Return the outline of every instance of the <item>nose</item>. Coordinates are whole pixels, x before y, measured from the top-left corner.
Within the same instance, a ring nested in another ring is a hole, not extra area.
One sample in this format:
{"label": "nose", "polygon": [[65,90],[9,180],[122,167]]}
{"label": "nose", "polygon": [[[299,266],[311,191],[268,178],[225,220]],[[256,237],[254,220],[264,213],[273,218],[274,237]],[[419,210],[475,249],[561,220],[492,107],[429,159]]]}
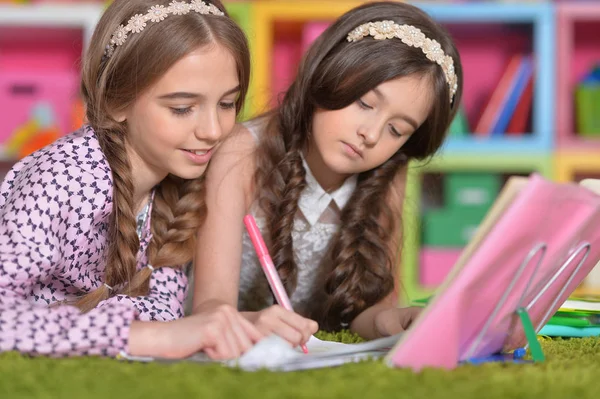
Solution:
{"label": "nose", "polygon": [[378,126],[378,124],[372,124],[370,125],[364,125],[360,127],[357,131],[358,135],[365,145],[371,147],[375,145],[379,140],[381,134],[381,130]]}
{"label": "nose", "polygon": [[198,140],[206,142],[213,144],[220,140],[222,136],[222,130],[220,121],[218,113],[216,109],[212,109],[210,110],[206,110],[198,120],[198,122],[195,128],[195,135]]}

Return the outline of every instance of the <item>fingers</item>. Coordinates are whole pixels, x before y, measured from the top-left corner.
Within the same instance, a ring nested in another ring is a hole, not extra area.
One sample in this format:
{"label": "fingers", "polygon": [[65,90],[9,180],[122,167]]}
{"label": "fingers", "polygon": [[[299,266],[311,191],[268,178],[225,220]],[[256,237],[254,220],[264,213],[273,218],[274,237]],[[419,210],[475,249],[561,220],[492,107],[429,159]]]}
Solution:
{"label": "fingers", "polygon": [[310,338],[312,335],[318,332],[318,324],[316,321],[309,319],[305,319],[306,324],[307,323],[305,332],[303,335],[303,342],[301,343],[306,343]]}
{"label": "fingers", "polygon": [[239,350],[227,316],[221,311],[217,311],[212,314],[207,315],[208,317],[198,322],[203,323],[204,333],[203,347],[198,349],[205,351],[212,359],[219,360],[231,359],[237,357]]}
{"label": "fingers", "polygon": [[226,344],[226,352],[225,354],[226,358],[234,358],[239,356],[242,352],[242,345],[237,338],[239,338],[235,330],[236,326],[234,325],[228,320],[222,328],[222,332],[224,340]]}
{"label": "fingers", "polygon": [[226,321],[222,327],[225,340],[222,352],[219,354],[225,358],[235,358],[240,356],[252,347],[253,345],[264,337],[258,329],[244,317],[234,308],[228,305],[224,305],[217,308],[218,315]]}
{"label": "fingers", "polygon": [[246,334],[253,344],[259,341],[264,338],[265,335],[259,331],[260,330],[244,317],[240,316],[240,324],[245,334]]}
{"label": "fingers", "polygon": [[311,335],[318,331],[318,324],[314,321],[303,317],[291,311],[289,311],[279,306],[275,305],[261,312],[256,321],[257,327],[264,333],[275,333],[287,341],[294,346],[297,346],[307,342]]}
{"label": "fingers", "polygon": [[377,334],[383,337],[393,335],[407,330],[418,316],[420,314],[421,308],[417,307],[402,308],[390,307],[379,312],[375,317],[375,326]]}
{"label": "fingers", "polygon": [[204,349],[204,351],[211,359],[215,359],[216,360],[218,356],[217,352],[212,348],[208,347]]}
{"label": "fingers", "polygon": [[203,324],[206,328],[202,350],[210,357],[217,360],[222,360],[236,358],[247,351],[261,336],[252,325],[239,314],[233,307],[226,305],[222,305],[212,311],[208,315],[204,315],[204,320],[200,319],[199,322]]}
{"label": "fingers", "polygon": [[280,337],[284,339],[290,343],[293,347],[300,345],[302,342],[303,337],[301,333],[297,330],[291,326],[283,322],[275,324],[271,327],[271,331]]}
{"label": "fingers", "polygon": [[421,314],[422,308],[418,307],[410,307],[404,309],[404,317],[402,321],[402,325],[404,329],[408,329],[412,324],[416,318]]}
{"label": "fingers", "polygon": [[[184,333],[189,337],[191,327],[192,334],[198,334],[185,344],[182,336],[178,345],[185,345],[189,354],[201,350],[213,359],[222,360],[236,358],[242,355],[267,334],[275,333],[295,347],[306,342],[318,329],[317,323],[276,305],[259,313],[254,325],[233,307],[228,305],[221,305],[209,311],[204,311],[188,317],[186,323],[188,327]],[[187,346],[192,343],[193,347]]]}
{"label": "fingers", "polygon": [[235,356],[237,357],[251,348],[253,343],[257,341],[252,339],[247,332],[247,327],[244,323],[251,324],[242,317],[239,313],[231,311],[226,311],[225,313],[228,318],[230,329],[231,334],[234,340],[235,347],[233,349],[237,351]]}

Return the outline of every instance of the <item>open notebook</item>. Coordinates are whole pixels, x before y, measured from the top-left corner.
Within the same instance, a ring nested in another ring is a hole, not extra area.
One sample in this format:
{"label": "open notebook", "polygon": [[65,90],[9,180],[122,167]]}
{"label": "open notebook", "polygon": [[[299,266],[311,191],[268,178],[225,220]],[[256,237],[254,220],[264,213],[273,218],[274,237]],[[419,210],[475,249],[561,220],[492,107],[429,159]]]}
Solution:
{"label": "open notebook", "polygon": [[[343,344],[321,341],[313,337],[307,344],[309,354],[305,355],[276,336],[266,338],[241,357],[223,364],[248,370],[265,369],[286,371],[335,366],[364,359],[385,357],[386,364],[395,367],[408,367],[417,370],[427,367],[452,368],[465,361],[523,347],[526,342],[524,331],[515,313],[518,308],[525,308],[537,332],[581,282],[600,259],[600,192],[600,181],[583,181],[581,185],[552,183],[533,173],[530,177],[514,177],[510,178],[451,272],[435,296],[408,330],[403,334],[359,344]],[[184,361],[201,362],[211,361],[204,354],[198,354]]]}
{"label": "open notebook", "polygon": [[127,360],[147,362],[154,361],[168,363],[185,361],[199,363],[220,363],[226,366],[242,369],[248,371],[253,371],[261,369],[268,369],[274,371],[292,371],[337,366],[351,362],[356,362],[368,359],[376,359],[385,356],[398,341],[402,334],[396,335],[361,343],[349,344],[320,340],[313,336],[307,341],[308,354],[304,354],[300,348],[293,348],[283,339],[275,335],[270,336],[262,340],[238,359],[218,362],[211,359],[204,353],[199,353],[185,359],[179,360],[129,356],[123,353],[118,357]]}

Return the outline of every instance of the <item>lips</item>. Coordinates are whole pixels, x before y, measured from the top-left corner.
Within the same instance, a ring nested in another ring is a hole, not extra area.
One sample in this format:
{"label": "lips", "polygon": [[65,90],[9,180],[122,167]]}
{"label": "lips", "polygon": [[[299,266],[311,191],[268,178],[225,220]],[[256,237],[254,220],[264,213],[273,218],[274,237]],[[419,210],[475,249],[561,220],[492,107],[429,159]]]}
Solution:
{"label": "lips", "polygon": [[212,149],[211,147],[210,149],[198,150],[193,150],[185,149],[183,150],[192,153],[196,155],[204,155],[213,150]]}
{"label": "lips", "polygon": [[345,145],[353,152],[358,156],[362,158],[363,154],[363,152],[357,147],[349,143],[344,142]]}
{"label": "lips", "polygon": [[214,147],[213,148],[203,149],[180,149],[192,163],[199,165],[203,165],[208,163],[212,156],[213,151]]}

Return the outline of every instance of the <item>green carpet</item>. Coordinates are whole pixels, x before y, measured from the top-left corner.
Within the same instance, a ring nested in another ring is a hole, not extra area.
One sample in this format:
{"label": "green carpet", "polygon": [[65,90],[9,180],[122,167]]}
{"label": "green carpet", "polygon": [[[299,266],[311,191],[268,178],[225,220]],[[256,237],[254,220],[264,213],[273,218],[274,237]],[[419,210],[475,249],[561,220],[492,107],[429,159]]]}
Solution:
{"label": "green carpet", "polygon": [[[274,399],[289,398],[428,398],[461,399],[526,398],[535,397],[547,399],[556,398],[582,399],[598,397],[600,372],[600,337],[566,340],[543,340],[542,344],[547,358],[546,362],[538,364],[516,365],[487,364],[480,366],[462,366],[452,371],[432,370],[416,373],[406,369],[391,369],[379,362],[351,364],[336,368],[287,373],[273,373],[265,371],[252,373],[229,369],[216,365],[182,364],[146,364],[122,362],[110,359],[94,358],[51,359],[25,357],[15,353],[0,354],[0,398],[81,398],[85,399],[183,398],[223,399],[246,398]],[[320,339],[334,338],[347,342],[356,341],[356,337],[345,334],[334,336],[319,334]]]}

